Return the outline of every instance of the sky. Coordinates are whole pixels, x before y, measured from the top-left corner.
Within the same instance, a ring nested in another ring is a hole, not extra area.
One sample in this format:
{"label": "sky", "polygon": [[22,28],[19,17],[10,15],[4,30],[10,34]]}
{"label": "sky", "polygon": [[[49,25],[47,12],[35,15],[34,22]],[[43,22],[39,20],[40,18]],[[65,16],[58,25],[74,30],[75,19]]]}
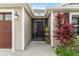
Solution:
{"label": "sky", "polygon": [[47,7],[53,7],[58,6],[62,3],[32,3],[31,6],[32,4],[32,8],[38,8],[45,9]]}

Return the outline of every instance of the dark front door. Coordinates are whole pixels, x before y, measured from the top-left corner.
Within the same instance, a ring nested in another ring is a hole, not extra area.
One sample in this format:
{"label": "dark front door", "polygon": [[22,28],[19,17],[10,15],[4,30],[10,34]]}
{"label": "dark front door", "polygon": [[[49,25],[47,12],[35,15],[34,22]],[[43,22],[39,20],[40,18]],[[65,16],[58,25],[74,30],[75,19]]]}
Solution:
{"label": "dark front door", "polygon": [[43,37],[43,21],[36,21],[36,27],[37,25],[36,32],[37,30],[36,34],[36,37]]}
{"label": "dark front door", "polygon": [[45,39],[43,39],[44,30],[44,27],[45,23],[44,25],[45,21],[43,20],[34,20],[33,23],[33,40],[37,41],[41,41]]}

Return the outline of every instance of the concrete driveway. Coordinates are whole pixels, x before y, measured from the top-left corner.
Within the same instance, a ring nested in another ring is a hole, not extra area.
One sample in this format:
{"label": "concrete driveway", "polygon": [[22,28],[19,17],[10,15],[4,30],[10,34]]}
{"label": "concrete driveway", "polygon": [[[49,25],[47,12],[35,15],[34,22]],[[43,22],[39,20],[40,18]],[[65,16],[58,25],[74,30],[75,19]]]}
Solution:
{"label": "concrete driveway", "polygon": [[43,41],[32,41],[25,51],[13,51],[10,49],[0,49],[0,56],[55,56],[54,49],[50,47],[50,44],[47,44]]}

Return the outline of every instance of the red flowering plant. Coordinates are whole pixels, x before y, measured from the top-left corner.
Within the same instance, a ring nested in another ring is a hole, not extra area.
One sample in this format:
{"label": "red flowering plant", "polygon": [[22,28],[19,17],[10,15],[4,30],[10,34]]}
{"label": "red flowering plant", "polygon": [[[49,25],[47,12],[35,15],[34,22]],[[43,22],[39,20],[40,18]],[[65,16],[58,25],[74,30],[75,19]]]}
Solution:
{"label": "red flowering plant", "polygon": [[[56,40],[59,40],[61,44],[68,46],[72,45],[74,41],[73,40],[74,34],[73,29],[73,25],[71,24],[67,21],[65,22],[63,18],[64,18],[64,13],[59,13],[56,15],[56,19],[57,25],[56,24],[57,28],[55,34],[56,32],[56,36],[54,36],[58,39]],[[64,21],[64,22],[63,23],[63,21]]]}

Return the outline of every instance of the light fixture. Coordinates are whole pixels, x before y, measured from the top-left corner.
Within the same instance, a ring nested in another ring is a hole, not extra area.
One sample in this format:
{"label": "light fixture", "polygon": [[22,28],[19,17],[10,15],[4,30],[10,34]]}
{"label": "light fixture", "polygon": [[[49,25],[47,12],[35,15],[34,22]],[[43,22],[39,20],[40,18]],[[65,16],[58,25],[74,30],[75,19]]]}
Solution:
{"label": "light fixture", "polygon": [[16,12],[15,15],[15,19],[18,20],[19,18],[19,13]]}

